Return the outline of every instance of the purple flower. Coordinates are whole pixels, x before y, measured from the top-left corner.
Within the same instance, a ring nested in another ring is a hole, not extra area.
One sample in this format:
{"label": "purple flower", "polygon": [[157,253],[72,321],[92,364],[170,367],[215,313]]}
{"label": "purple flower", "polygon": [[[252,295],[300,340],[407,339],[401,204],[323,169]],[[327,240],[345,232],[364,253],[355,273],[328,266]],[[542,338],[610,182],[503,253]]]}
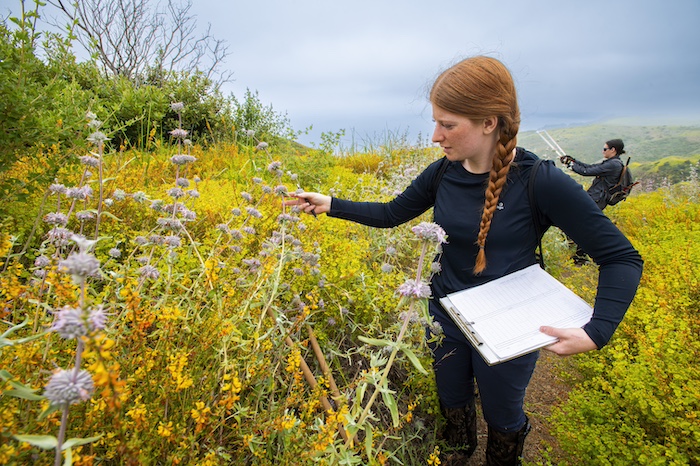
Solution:
{"label": "purple flower", "polygon": [[381,271],[384,273],[390,273],[393,271],[393,267],[391,264],[385,263],[381,266]]}
{"label": "purple flower", "polygon": [[249,193],[245,192],[241,192],[241,197],[247,201],[250,202],[254,201],[253,200],[252,196]]}
{"label": "purple flower", "polygon": [[164,243],[167,247],[171,248],[175,248],[179,247],[181,243],[181,239],[179,236],[173,235],[169,235],[164,238]]}
{"label": "purple flower", "polygon": [[200,197],[200,193],[197,190],[193,189],[192,190],[188,190],[187,193],[191,198],[198,198]]}
{"label": "purple flower", "polygon": [[146,194],[141,191],[138,191],[132,195],[133,198],[135,202],[141,203],[145,201],[146,199]]}
{"label": "purple flower", "polygon": [[115,189],[115,190],[113,193],[113,198],[117,200],[118,201],[123,201],[126,197],[126,192],[121,189]]}
{"label": "purple flower", "polygon": [[93,157],[89,155],[85,155],[87,156],[83,156],[79,157],[81,163],[86,166],[95,168],[99,167],[100,163],[100,159]]}
{"label": "purple flower", "polygon": [[188,133],[186,130],[178,128],[171,131],[170,130],[170,135],[175,138],[184,139],[187,137]]}
{"label": "purple flower", "polygon": [[406,297],[421,298],[426,298],[430,297],[431,293],[430,287],[425,282],[408,279],[404,284],[400,285],[397,291],[401,295]]}
{"label": "purple flower", "polygon": [[69,273],[71,275],[83,278],[91,276],[99,276],[99,266],[101,262],[91,254],[83,252],[77,252],[69,255],[66,259],[59,262],[59,270]]}
{"label": "purple flower", "polygon": [[281,167],[282,163],[279,161],[274,161],[268,165],[267,170],[272,173],[274,173]]}
{"label": "purple flower", "polygon": [[137,245],[142,246],[146,245],[148,243],[148,239],[143,236],[140,236],[140,235],[136,237],[135,236],[134,241]]}
{"label": "purple flower", "polygon": [[139,269],[139,272],[142,279],[150,279],[154,280],[158,279],[159,275],[159,271],[153,266],[149,265],[145,265]]}
{"label": "purple flower", "polygon": [[68,217],[62,213],[49,213],[44,217],[44,221],[50,225],[55,225],[63,227],[67,225],[68,221]]}
{"label": "purple flower", "polygon": [[194,156],[182,154],[178,154],[171,157],[171,162],[175,165],[184,165],[188,163],[192,163],[197,160]]}
{"label": "purple flower", "polygon": [[89,141],[93,143],[99,147],[100,146],[107,140],[109,140],[104,133],[100,132],[101,131],[97,131],[93,133],[86,139]]}
{"label": "purple flower", "polygon": [[93,192],[91,187],[87,185],[84,186],[68,188],[66,195],[71,198],[81,200],[85,200],[89,197],[92,196]]}
{"label": "purple flower", "polygon": [[87,335],[88,329],[84,318],[82,309],[76,308],[72,308],[68,306],[65,306],[56,313],[56,318],[50,330],[57,332],[63,339],[75,339]]}
{"label": "purple flower", "polygon": [[91,330],[94,331],[103,330],[106,326],[107,316],[102,305],[90,309],[88,316],[88,323]]}
{"label": "purple flower", "polygon": [[35,260],[34,265],[37,267],[42,268],[48,266],[50,263],[50,259],[43,255],[39,255]]}
{"label": "purple flower", "polygon": [[69,242],[69,238],[74,234],[70,230],[60,227],[55,227],[47,233],[48,240],[58,246],[66,246]]}
{"label": "purple flower", "polygon": [[241,210],[239,208],[235,208],[230,212],[235,216],[240,216],[241,214]]}
{"label": "purple flower", "polygon": [[179,177],[176,181],[176,185],[181,187],[185,188],[189,187],[190,183],[187,179],[183,177]]}
{"label": "purple flower", "polygon": [[428,241],[433,243],[442,244],[447,242],[447,236],[444,230],[438,224],[434,223],[425,222],[421,222],[419,225],[415,226],[411,229],[418,238]]}
{"label": "purple flower", "polygon": [[261,218],[263,217],[261,213],[256,209],[252,207],[247,207],[246,210],[248,214],[249,215],[256,218]]}
{"label": "purple flower", "polygon": [[54,373],[45,387],[44,395],[50,402],[53,406],[62,406],[75,404],[89,399],[94,389],[94,385],[91,375],[85,370],[70,369],[72,370],[60,370]]}
{"label": "purple flower", "polygon": [[263,182],[263,180],[261,178],[257,177],[253,177],[252,180],[255,184],[259,184]]}
{"label": "purple flower", "polygon": [[62,184],[54,183],[49,188],[50,191],[55,194],[67,194],[68,188]]}
{"label": "purple flower", "polygon": [[251,269],[256,269],[260,267],[261,266],[261,262],[259,260],[255,259],[244,259],[241,261]]}
{"label": "purple flower", "polygon": [[91,211],[84,210],[82,211],[76,212],[76,218],[80,221],[82,222],[95,218],[96,214],[95,213]]}
{"label": "purple flower", "polygon": [[171,110],[172,110],[178,113],[182,111],[184,108],[184,103],[180,102],[174,102],[172,103],[171,104]]}
{"label": "purple flower", "polygon": [[279,185],[274,188],[274,190],[275,194],[280,195],[286,195],[288,192],[287,187],[283,185]]}
{"label": "purple flower", "polygon": [[431,273],[440,273],[442,270],[441,264],[439,262],[435,261],[436,262],[432,262],[430,267]]}
{"label": "purple flower", "polygon": [[256,150],[266,150],[268,147],[268,143],[264,142],[260,142],[256,147]]}
{"label": "purple flower", "polygon": [[121,255],[121,250],[120,250],[117,248],[112,248],[108,251],[108,255],[113,258],[119,258]]}
{"label": "purple flower", "polygon": [[158,225],[166,229],[169,229],[173,231],[180,231],[183,227],[182,223],[179,219],[173,218],[159,218],[156,222]]}
{"label": "purple flower", "polygon": [[170,189],[169,189],[167,193],[170,197],[177,199],[184,197],[185,194],[183,190],[179,187],[175,187]]}
{"label": "purple flower", "polygon": [[252,227],[243,227],[242,230],[245,233],[250,235],[254,235],[256,234],[256,230]]}

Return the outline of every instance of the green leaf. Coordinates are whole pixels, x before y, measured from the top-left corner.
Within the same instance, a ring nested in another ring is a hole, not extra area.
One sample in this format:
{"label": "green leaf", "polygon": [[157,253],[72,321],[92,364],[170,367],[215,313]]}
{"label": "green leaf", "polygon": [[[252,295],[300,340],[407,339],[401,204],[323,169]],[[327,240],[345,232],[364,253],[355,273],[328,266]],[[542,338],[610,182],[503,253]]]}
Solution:
{"label": "green leaf", "polygon": [[19,389],[8,390],[2,394],[30,401],[40,401],[46,398],[33,392],[37,391],[24,386]]}
{"label": "green leaf", "polygon": [[368,338],[363,336],[359,336],[358,339],[364,343],[376,346],[388,346],[394,344],[394,342],[389,340],[379,339]]}
{"label": "green leaf", "polygon": [[121,219],[120,219],[114,215],[107,211],[102,211],[100,215],[103,216],[109,217],[117,221],[117,222],[121,222]]}
{"label": "green leaf", "polygon": [[72,438],[67,440],[62,446],[62,450],[74,447],[75,446],[79,446],[87,444],[95,441],[101,438],[102,435],[86,438]]}
{"label": "green leaf", "polygon": [[28,443],[32,445],[36,446],[45,450],[50,450],[56,448],[58,443],[57,439],[53,436],[47,435],[14,435],[13,437],[19,441]]}
{"label": "green leaf", "polygon": [[372,451],[373,437],[373,433],[371,425],[368,423],[365,429],[365,447],[367,458],[373,458]]}
{"label": "green leaf", "polygon": [[406,355],[410,361],[419,372],[425,375],[429,374],[423,367],[418,358],[415,354],[410,348],[406,347],[401,347],[401,349]]}
{"label": "green leaf", "polygon": [[72,451],[69,447],[66,451],[65,455],[65,459],[63,465],[64,466],[72,466]]}
{"label": "green leaf", "polygon": [[381,393],[385,404],[389,409],[392,417],[393,427],[398,427],[399,423],[398,407],[396,402],[393,396],[387,391],[382,390]]}

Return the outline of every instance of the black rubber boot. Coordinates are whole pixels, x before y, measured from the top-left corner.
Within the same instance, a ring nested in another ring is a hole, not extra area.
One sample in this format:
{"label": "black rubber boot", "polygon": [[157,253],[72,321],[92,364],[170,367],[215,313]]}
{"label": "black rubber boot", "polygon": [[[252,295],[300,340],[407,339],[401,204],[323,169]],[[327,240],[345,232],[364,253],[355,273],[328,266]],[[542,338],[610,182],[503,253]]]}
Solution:
{"label": "black rubber boot", "polygon": [[443,432],[443,436],[447,445],[447,449],[443,452],[442,465],[446,466],[453,465],[463,465],[474,452],[477,445],[477,423],[475,402],[473,401],[469,406],[458,408],[446,408],[441,405],[441,411],[446,420],[446,425]]}
{"label": "black rubber boot", "polygon": [[486,454],[486,466],[521,466],[521,462],[525,439],[532,428],[527,417],[525,424],[519,431],[507,432],[504,433],[488,427],[488,436]]}

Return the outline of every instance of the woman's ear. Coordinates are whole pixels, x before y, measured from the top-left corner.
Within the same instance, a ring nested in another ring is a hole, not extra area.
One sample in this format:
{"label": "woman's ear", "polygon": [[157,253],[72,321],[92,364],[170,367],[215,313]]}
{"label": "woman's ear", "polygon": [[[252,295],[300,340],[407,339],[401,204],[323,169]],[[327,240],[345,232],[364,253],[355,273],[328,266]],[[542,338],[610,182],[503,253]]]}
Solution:
{"label": "woman's ear", "polygon": [[499,123],[498,117],[494,116],[492,117],[488,117],[483,120],[483,126],[484,134],[490,134],[497,130],[498,126],[498,121]]}

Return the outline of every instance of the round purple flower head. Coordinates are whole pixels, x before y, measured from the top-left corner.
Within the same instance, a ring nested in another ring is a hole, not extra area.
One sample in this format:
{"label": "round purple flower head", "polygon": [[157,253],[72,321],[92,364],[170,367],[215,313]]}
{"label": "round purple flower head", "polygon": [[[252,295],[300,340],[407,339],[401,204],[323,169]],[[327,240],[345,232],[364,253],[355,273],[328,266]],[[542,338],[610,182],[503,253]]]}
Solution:
{"label": "round purple flower head", "polygon": [[50,330],[57,332],[63,339],[75,339],[87,335],[88,329],[83,314],[82,309],[76,308],[72,308],[68,306],[65,306],[56,313],[56,318]]}
{"label": "round purple flower head", "polygon": [[85,370],[80,370],[72,369],[70,370],[59,370],[53,374],[45,388],[44,395],[50,402],[53,406],[64,406],[78,403],[89,399],[94,389],[94,385],[91,375]]}
{"label": "round purple flower head", "polygon": [[183,139],[187,137],[188,133],[188,131],[181,129],[178,128],[171,131],[170,132],[171,136],[175,138]]}
{"label": "round purple flower head", "polygon": [[431,291],[429,286],[425,282],[409,279],[403,284],[399,286],[398,291],[399,294],[406,297],[421,298],[427,298],[431,296]]}
{"label": "round purple flower head", "polygon": [[438,224],[434,223],[425,222],[421,222],[419,225],[415,226],[411,229],[416,236],[421,239],[434,243],[438,244],[442,244],[447,242],[447,236],[444,230]]}
{"label": "round purple flower head", "polygon": [[59,270],[69,273],[71,275],[83,278],[91,276],[98,276],[100,261],[91,254],[83,252],[77,252],[69,255],[66,259],[59,262]]}

